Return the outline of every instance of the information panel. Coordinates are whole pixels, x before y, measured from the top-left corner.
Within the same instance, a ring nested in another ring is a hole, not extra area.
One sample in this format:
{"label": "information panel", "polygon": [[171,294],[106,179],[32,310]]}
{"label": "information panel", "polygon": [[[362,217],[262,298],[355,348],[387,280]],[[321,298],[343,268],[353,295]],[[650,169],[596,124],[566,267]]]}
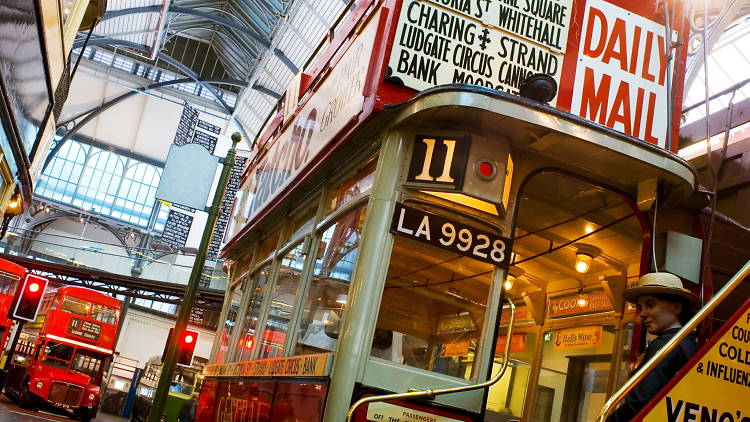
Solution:
{"label": "information panel", "polygon": [[698,353],[687,366],[687,370],[678,374],[672,382],[633,420],[641,420],[650,422],[697,421],[744,422],[750,421],[750,378],[750,301],[749,299],[712,339]]}

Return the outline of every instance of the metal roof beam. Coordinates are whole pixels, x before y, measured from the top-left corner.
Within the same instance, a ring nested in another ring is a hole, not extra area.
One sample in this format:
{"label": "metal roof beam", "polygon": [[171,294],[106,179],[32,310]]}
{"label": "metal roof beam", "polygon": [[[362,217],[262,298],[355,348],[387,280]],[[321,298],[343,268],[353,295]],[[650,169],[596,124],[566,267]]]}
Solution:
{"label": "metal roof beam", "polygon": [[260,92],[268,95],[276,99],[281,99],[282,95],[270,89],[256,83],[251,87],[254,89]]}
{"label": "metal roof beam", "polygon": [[[246,35],[267,48],[271,48],[271,43],[265,37],[245,26],[237,22],[217,16],[215,14],[191,8],[171,5],[167,12],[191,15],[200,17],[238,31]],[[161,10],[159,5],[155,6],[148,6],[123,9],[106,13],[101,20],[105,20],[137,13],[157,13]],[[288,58],[282,50],[275,48],[272,52],[295,74],[299,71],[298,67]]]}

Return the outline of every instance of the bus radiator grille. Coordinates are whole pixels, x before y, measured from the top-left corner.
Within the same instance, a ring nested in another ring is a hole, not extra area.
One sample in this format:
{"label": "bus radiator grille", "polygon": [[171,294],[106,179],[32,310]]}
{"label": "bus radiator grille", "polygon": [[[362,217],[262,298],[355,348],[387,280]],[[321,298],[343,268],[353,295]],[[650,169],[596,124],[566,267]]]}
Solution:
{"label": "bus radiator grille", "polygon": [[49,401],[53,403],[54,405],[64,407],[78,407],[83,395],[83,388],[79,386],[58,382],[53,382],[50,389],[49,397]]}

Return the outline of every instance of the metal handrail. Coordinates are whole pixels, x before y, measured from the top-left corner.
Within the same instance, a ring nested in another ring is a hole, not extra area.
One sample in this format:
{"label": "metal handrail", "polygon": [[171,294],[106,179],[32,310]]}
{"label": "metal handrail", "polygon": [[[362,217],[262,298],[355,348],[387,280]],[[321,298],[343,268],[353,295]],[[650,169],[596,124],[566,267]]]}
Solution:
{"label": "metal handrail", "polygon": [[698,324],[716,308],[744,279],[750,272],[750,261],[748,261],[706,305],[698,311],[694,317],[684,326],[644,365],[611,397],[607,401],[604,405],[596,422],[601,422],[605,420],[615,408],[614,405],[620,402],[635,386],[639,382],[675,348],[676,348],[685,337],[696,328]]}
{"label": "metal handrail", "polygon": [[507,339],[504,352],[502,366],[498,373],[488,381],[481,383],[464,386],[433,390],[432,389],[422,390],[411,390],[407,392],[366,397],[359,400],[352,405],[347,414],[346,422],[351,422],[353,416],[356,409],[363,404],[367,403],[401,399],[409,399],[426,398],[432,400],[438,395],[480,389],[488,387],[498,382],[502,377],[508,366],[512,332],[515,314],[515,306],[509,297],[508,301],[511,311],[508,330],[506,337]]}

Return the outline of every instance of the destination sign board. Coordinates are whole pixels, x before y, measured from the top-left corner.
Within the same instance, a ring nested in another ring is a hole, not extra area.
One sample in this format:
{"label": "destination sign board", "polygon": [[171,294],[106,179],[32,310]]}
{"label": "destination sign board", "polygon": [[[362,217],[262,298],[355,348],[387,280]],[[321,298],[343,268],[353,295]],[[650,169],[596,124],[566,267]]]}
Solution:
{"label": "destination sign board", "polygon": [[91,340],[95,340],[99,339],[101,332],[102,325],[90,321],[86,321],[78,318],[71,318],[68,329],[68,333]]}
{"label": "destination sign board", "polygon": [[512,249],[512,241],[509,239],[429,212],[413,208],[397,203],[393,215],[390,232],[455,253],[476,259],[490,264],[506,268],[510,266],[510,257]]}

